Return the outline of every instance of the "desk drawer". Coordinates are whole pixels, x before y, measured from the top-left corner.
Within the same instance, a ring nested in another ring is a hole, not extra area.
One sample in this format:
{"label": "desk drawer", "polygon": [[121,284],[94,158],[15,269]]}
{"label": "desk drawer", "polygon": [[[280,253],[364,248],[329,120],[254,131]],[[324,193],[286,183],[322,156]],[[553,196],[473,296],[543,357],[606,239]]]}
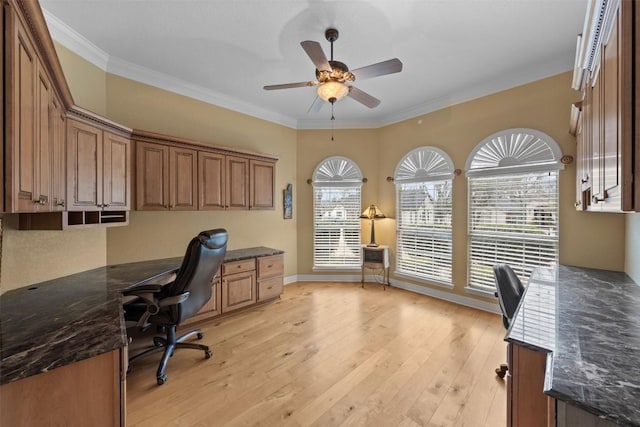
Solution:
{"label": "desk drawer", "polygon": [[258,281],[258,301],[263,301],[279,297],[283,290],[283,276],[279,276],[275,277]]}
{"label": "desk drawer", "polygon": [[265,277],[283,276],[284,271],[283,256],[281,255],[274,255],[276,256],[261,257],[257,259],[257,269],[258,279],[267,278]]}
{"label": "desk drawer", "polygon": [[225,276],[231,274],[248,271],[255,270],[255,259],[250,259],[244,260],[230,262],[222,264],[222,275]]}

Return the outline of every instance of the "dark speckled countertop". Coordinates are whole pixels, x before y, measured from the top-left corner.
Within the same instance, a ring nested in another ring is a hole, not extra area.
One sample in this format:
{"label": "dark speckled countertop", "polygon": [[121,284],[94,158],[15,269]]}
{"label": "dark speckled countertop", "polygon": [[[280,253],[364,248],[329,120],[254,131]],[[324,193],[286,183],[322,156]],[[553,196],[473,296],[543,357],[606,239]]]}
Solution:
{"label": "dark speckled countertop", "polygon": [[[183,257],[176,257],[156,260],[107,266],[9,291],[0,296],[0,385],[120,348],[126,345],[126,333],[122,314],[121,293],[123,289],[151,281],[180,267]],[[225,262],[280,254],[284,251],[263,247],[227,251]]]}
{"label": "dark speckled countertop", "polygon": [[506,338],[510,341],[538,350],[549,352],[545,382],[545,392],[555,398],[622,425],[640,426],[640,288],[625,273],[565,266],[560,266],[556,269],[538,269],[532,274],[523,300]]}

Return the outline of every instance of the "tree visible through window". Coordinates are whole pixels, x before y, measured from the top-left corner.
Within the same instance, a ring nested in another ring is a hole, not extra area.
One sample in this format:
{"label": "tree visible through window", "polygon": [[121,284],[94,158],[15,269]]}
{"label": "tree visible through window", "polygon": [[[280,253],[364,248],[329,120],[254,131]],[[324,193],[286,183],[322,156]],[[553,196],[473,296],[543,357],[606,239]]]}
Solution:
{"label": "tree visible through window", "polygon": [[420,147],[409,152],[398,164],[394,177],[397,201],[397,240],[396,273],[417,278],[452,284],[452,189],[453,163],[443,151],[433,147]]}
{"label": "tree visible through window", "polygon": [[360,246],[361,242],[360,225],[361,195],[362,175],[356,164],[347,158],[337,156],[326,159],[317,166],[313,176],[314,218],[314,268],[322,269],[327,268],[360,268]]}
{"label": "tree visible through window", "polygon": [[512,129],[495,134],[481,142],[471,154],[467,162],[469,210],[469,248],[469,288],[493,293],[495,289],[493,265],[499,262],[509,264],[523,281],[528,278],[533,268],[540,266],[551,266],[558,263],[558,170],[562,168],[560,161],[561,155],[558,145],[548,135],[529,129]]}

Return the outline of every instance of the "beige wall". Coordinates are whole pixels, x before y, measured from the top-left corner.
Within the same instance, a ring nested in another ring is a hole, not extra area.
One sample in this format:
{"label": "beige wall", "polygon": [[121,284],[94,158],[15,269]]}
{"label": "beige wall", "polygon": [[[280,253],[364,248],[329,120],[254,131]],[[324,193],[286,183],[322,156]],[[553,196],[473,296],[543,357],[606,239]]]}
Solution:
{"label": "beige wall", "polygon": [[[570,72],[474,100],[375,130],[348,131],[333,145],[324,131],[300,131],[298,139],[299,149],[306,156],[298,159],[299,187],[303,187],[303,181],[309,177],[315,165],[325,157],[334,154],[343,154],[356,162],[370,180],[364,187],[363,206],[374,200],[387,216],[395,217],[395,186],[385,181],[387,176],[393,176],[396,165],[407,152],[419,146],[433,146],[443,149],[452,159],[456,168],[464,169],[467,158],[474,147],[484,138],[500,130],[520,127],[536,129],[546,133],[558,142],[564,154],[575,155],[575,139],[568,134],[569,106],[578,97],[570,88]],[[623,215],[586,213],[576,212],[573,206],[575,167],[573,163],[560,173],[560,263],[616,270],[624,270],[625,223]],[[467,185],[465,176],[454,179],[453,214],[453,270],[454,294],[465,294],[467,251]],[[300,192],[298,240],[300,251],[298,274],[310,274],[312,269],[312,254],[310,248],[312,240],[311,203],[310,190]],[[376,221],[377,242],[392,246],[392,259],[395,253],[395,221],[391,219]],[[363,240],[368,240],[369,232],[368,222],[363,222]],[[379,149],[374,150],[377,141]]]}
{"label": "beige wall", "polygon": [[626,224],[626,247],[625,252],[626,256],[625,263],[625,272],[640,286],[640,213],[629,214],[625,214]]}
{"label": "beige wall", "polygon": [[283,191],[288,182],[294,184],[294,201],[298,190],[296,183],[296,131],[288,128],[123,78],[112,75],[107,75],[107,115],[110,119],[135,129],[140,129],[194,139],[205,143],[228,146],[278,156],[276,167],[276,209],[264,211],[160,212],[131,212],[129,227],[113,227],[107,231],[107,263],[112,264],[157,258],[183,255],[189,239],[203,229],[222,227],[228,229],[230,237],[228,249],[235,249],[256,246],[274,247],[285,251],[285,276],[295,275],[297,268],[297,251],[296,232],[298,213],[294,208],[293,220],[283,220]]}
{"label": "beige wall", "polygon": [[54,43],[55,47],[75,104],[81,107],[101,115],[106,115],[106,72],[80,57],[58,43]]}
{"label": "beige wall", "polygon": [[[0,254],[0,293],[16,288],[105,265],[106,261],[106,229],[87,229],[68,231],[17,231],[17,215],[4,214],[3,242]],[[100,114],[106,114],[106,73],[58,44],[56,44],[56,49],[72,95],[77,105]]]}

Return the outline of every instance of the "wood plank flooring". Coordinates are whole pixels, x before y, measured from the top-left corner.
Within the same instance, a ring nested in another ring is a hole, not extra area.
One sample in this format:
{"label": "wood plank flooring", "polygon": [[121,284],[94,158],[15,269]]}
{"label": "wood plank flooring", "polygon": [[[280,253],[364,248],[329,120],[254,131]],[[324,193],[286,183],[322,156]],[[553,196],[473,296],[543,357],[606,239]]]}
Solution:
{"label": "wood plank flooring", "polygon": [[132,426],[383,426],[481,426],[494,427],[506,425],[506,384],[495,376],[494,369],[506,359],[505,331],[499,316],[394,288],[383,289],[379,284],[367,284],[365,289],[354,283],[305,283],[287,285],[281,299],[241,313],[200,324],[205,336],[202,341],[213,348],[213,357],[207,361],[199,351],[182,349],[175,352],[167,367],[168,382],[162,386],[156,386],[155,375],[159,354],[136,361],[127,379],[127,425]]}

